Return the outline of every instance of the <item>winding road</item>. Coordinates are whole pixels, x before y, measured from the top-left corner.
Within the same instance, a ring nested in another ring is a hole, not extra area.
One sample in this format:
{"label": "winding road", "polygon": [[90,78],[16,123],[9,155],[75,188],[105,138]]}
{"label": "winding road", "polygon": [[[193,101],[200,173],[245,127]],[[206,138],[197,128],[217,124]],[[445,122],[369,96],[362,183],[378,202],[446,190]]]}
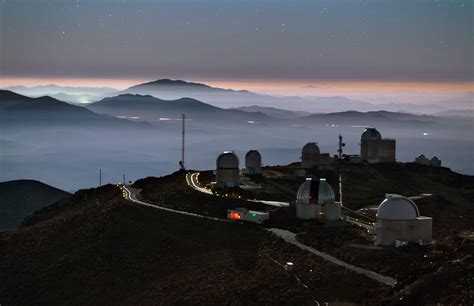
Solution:
{"label": "winding road", "polygon": [[142,201],[137,199],[135,194],[134,193],[135,189],[128,187],[124,185],[120,185],[123,191],[124,198],[138,204],[149,207],[161,210],[179,214],[184,215],[205,219],[222,222],[231,222],[230,220],[213,217],[197,214],[184,211],[178,210],[173,209],[145,202]]}
{"label": "winding road", "polygon": [[[208,194],[214,194],[209,190],[200,186],[199,183],[198,176],[199,178],[199,172],[197,172],[189,175],[189,181],[188,179],[189,186],[190,186],[194,189],[200,192]],[[252,202],[259,203],[270,206],[277,207],[288,207],[291,205],[290,204],[286,202],[274,201],[263,200],[253,199],[249,199],[246,201]]]}
{"label": "winding road", "polygon": [[[394,287],[397,282],[397,280],[393,278],[379,274],[375,272],[355,266],[340,260],[326,253],[319,251],[300,242],[296,238],[296,234],[286,230],[275,228],[270,228],[265,230],[267,230],[286,242],[291,244],[303,250],[305,250],[325,260],[359,274],[364,275],[382,284]],[[215,221],[222,222],[235,223],[235,221],[202,215],[169,208],[145,202],[137,199],[136,194],[140,190],[124,185],[118,185],[121,190],[122,190],[124,198],[137,204],[161,210],[188,216]],[[208,194],[212,194],[212,192],[205,188],[200,187],[197,178],[196,173],[186,177],[188,184],[193,188],[201,192]]]}

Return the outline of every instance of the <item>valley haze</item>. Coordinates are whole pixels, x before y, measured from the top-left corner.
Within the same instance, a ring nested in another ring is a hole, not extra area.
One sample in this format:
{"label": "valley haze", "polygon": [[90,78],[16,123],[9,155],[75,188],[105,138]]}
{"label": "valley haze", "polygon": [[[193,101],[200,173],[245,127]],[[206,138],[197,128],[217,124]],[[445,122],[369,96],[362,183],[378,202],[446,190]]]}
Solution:
{"label": "valley haze", "polygon": [[[216,155],[223,150],[235,150],[242,160],[245,152],[250,149],[259,149],[264,156],[264,164],[288,164],[299,160],[301,147],[307,142],[316,141],[323,151],[336,155],[338,134],[342,134],[347,145],[346,153],[358,154],[360,134],[368,126],[378,127],[384,137],[397,138],[397,160],[410,163],[418,155],[439,156],[445,165],[460,173],[473,174],[474,170],[471,155],[464,152],[474,152],[474,141],[470,135],[473,126],[472,113],[467,110],[452,110],[442,106],[407,104],[376,104],[340,97],[287,97],[264,95],[245,90],[224,89],[199,83],[167,79],[160,79],[117,90],[112,88],[59,86],[54,85],[31,87],[12,86],[0,93],[1,106],[0,110],[2,133],[1,144],[3,156],[0,180],[5,181],[24,178],[35,179],[68,191],[94,186],[98,183],[98,169],[102,169],[102,183],[120,182],[124,173],[129,181],[151,175],[164,175],[176,169],[180,150],[181,114],[187,115],[186,166],[196,169],[212,169]],[[42,95],[50,92],[51,96],[66,95],[94,95],[96,102],[70,104]]]}

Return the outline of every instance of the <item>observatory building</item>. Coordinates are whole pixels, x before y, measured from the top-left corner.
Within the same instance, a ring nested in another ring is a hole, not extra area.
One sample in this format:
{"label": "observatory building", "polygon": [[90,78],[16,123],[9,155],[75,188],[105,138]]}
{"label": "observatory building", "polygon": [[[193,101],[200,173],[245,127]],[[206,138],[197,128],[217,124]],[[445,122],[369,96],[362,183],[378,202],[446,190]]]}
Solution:
{"label": "observatory building", "polygon": [[377,212],[375,229],[376,235],[376,245],[391,245],[397,241],[402,241],[420,243],[431,243],[432,239],[432,218],[428,217],[420,216],[418,208],[413,201],[401,195],[387,194],[385,199],[379,206]]}
{"label": "observatory building", "polygon": [[217,157],[216,164],[217,169],[216,170],[216,187],[223,188],[239,187],[239,159],[233,151],[225,151]]}
{"label": "observatory building", "polygon": [[392,163],[396,161],[395,155],[396,153],[396,141],[393,139],[383,139],[380,133],[377,129],[373,128],[367,128],[361,135],[360,153],[362,161],[372,163]]}
{"label": "observatory building", "polygon": [[253,175],[260,175],[262,172],[261,168],[262,164],[261,159],[261,155],[258,151],[254,150],[249,150],[251,151],[248,151],[245,157],[245,169],[244,167],[243,172],[244,174]]}
{"label": "observatory building", "polygon": [[320,150],[316,143],[312,142],[311,143],[307,143],[302,149],[301,158],[301,167],[304,169],[310,169],[318,166],[319,164],[320,154]]}
{"label": "observatory building", "polygon": [[306,219],[304,220],[322,218],[327,221],[334,221],[340,219],[341,211],[340,203],[335,203],[335,195],[331,186],[327,183],[326,179],[313,180],[312,178],[307,178],[305,182],[300,186],[297,192],[296,207],[296,217],[299,219]]}

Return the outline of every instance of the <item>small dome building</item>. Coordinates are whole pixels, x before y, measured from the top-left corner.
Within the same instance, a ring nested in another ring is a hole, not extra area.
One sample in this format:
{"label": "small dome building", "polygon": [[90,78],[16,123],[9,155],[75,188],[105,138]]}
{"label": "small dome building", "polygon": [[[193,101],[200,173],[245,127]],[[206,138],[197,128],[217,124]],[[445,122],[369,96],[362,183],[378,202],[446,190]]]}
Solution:
{"label": "small dome building", "polygon": [[361,138],[361,140],[382,140],[382,137],[379,131],[375,128],[368,128],[362,133]]}
{"label": "small dome building", "polygon": [[326,221],[339,220],[340,214],[340,204],[335,202],[335,195],[331,186],[327,183],[326,179],[315,180],[311,178],[307,178],[305,182],[298,188],[296,199],[296,218],[305,220],[318,218],[323,215]]}
{"label": "small dome building", "polygon": [[219,155],[216,160],[216,187],[225,188],[239,187],[239,160],[236,154],[232,151],[225,151]]}
{"label": "small dome building", "polygon": [[320,150],[316,143],[314,142],[310,142],[305,145],[302,149],[301,158],[301,167],[304,169],[310,169],[318,166],[319,162],[320,154]]}
{"label": "small dome building", "polygon": [[435,156],[430,159],[423,154],[422,154],[415,158],[414,163],[422,165],[424,165],[436,167],[441,167],[441,160],[436,156]]}
{"label": "small dome building", "polygon": [[262,172],[261,168],[262,164],[262,160],[261,155],[257,150],[252,150],[248,151],[245,157],[245,169],[242,171],[246,174],[251,175],[260,175]]}
{"label": "small dome building", "polygon": [[376,235],[376,245],[393,245],[397,240],[402,241],[421,243],[430,243],[432,239],[432,218],[420,216],[420,213],[416,204],[410,199],[400,195],[391,194],[387,194],[385,200],[378,206],[376,218],[377,220],[375,227]]}
{"label": "small dome building", "polygon": [[372,163],[392,163],[396,161],[396,141],[393,139],[383,139],[382,136],[378,130],[374,128],[368,128],[361,134],[360,152],[361,160],[365,162]]}

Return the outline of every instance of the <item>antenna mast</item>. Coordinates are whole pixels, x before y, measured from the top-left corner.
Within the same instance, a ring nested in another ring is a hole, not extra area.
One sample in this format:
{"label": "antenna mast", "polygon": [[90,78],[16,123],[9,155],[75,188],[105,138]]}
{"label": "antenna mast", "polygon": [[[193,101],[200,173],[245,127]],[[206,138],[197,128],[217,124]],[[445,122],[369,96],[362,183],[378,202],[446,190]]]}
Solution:
{"label": "antenna mast", "polygon": [[184,170],[185,168],[185,131],[185,114],[182,114],[182,140],[181,157],[180,166],[180,170]]}
{"label": "antenna mast", "polygon": [[342,134],[339,134],[339,143],[338,154],[339,160],[341,160],[343,156],[343,148],[345,145],[345,143],[343,143],[343,139]]}

